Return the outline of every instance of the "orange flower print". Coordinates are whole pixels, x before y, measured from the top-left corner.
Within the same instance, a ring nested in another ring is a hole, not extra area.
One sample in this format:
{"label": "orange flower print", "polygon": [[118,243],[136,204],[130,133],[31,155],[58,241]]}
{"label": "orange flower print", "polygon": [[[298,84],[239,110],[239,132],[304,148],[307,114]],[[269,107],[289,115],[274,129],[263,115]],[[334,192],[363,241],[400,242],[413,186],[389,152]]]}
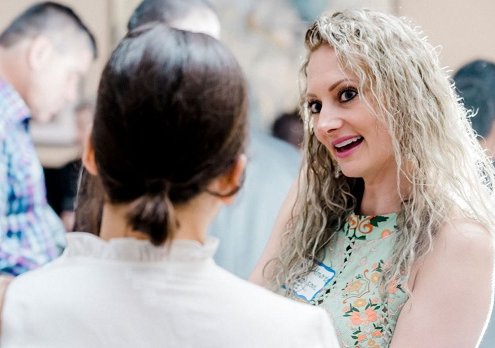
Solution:
{"label": "orange flower print", "polygon": [[390,236],[391,235],[391,231],[387,229],[386,229],[384,230],[383,230],[381,234],[381,238],[384,239]]}
{"label": "orange flower print", "polygon": [[359,336],[358,334],[357,341],[360,342],[366,339],[367,337],[367,335],[363,333],[362,332]]}
{"label": "orange flower print", "polygon": [[356,307],[362,307],[366,305],[367,303],[367,301],[361,298],[354,301],[353,305]]}
{"label": "orange flower print", "polygon": [[353,229],[357,227],[358,223],[358,217],[356,215],[352,214],[351,214],[348,219],[348,221],[349,227]]}
{"label": "orange flower print", "polygon": [[368,346],[372,348],[380,348],[380,346],[375,342],[377,341],[375,341],[371,339],[371,340],[368,341]]}
{"label": "orange flower print", "polygon": [[362,317],[361,319],[361,314],[358,312],[353,312],[350,319],[351,319],[351,323],[355,326],[361,325],[363,322]]}
{"label": "orange flower print", "polygon": [[373,309],[369,308],[365,311],[367,317],[367,321],[369,322],[373,322],[377,320],[378,318],[377,314]]}
{"label": "orange flower print", "polygon": [[380,274],[381,273],[376,272],[372,273],[372,274],[370,278],[371,282],[376,283],[380,280],[381,276]]}
{"label": "orange flower print", "polygon": [[375,330],[372,334],[373,337],[380,337],[382,336],[382,332],[378,330]]}
{"label": "orange flower print", "polygon": [[350,317],[351,322],[354,326],[358,326],[363,324],[367,324],[371,322],[374,322],[378,320],[378,315],[373,309],[369,308],[363,313],[361,312],[353,312]]}
{"label": "orange flower print", "polygon": [[372,232],[373,230],[373,226],[370,222],[370,220],[371,219],[367,218],[362,220],[359,222],[359,232],[361,232],[363,234],[368,234]]}
{"label": "orange flower print", "polygon": [[395,280],[391,280],[387,285],[387,292],[390,294],[395,294],[397,291],[397,281]]}
{"label": "orange flower print", "polygon": [[351,292],[355,292],[361,289],[362,286],[362,282],[360,281],[354,281],[350,283],[349,283],[346,288],[346,291]]}

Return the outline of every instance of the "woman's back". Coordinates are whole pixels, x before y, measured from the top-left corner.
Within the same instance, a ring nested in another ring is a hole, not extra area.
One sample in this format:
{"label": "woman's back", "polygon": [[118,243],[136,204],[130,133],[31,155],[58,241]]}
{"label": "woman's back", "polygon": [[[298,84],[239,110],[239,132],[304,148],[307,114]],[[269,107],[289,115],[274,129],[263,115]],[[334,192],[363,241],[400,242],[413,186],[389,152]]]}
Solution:
{"label": "woman's back", "polygon": [[208,239],[204,245],[193,241],[181,240],[172,242],[170,248],[156,247],[147,241],[124,238],[105,241],[86,233],[69,234],[69,247],[61,258],[42,268],[17,278],[8,288],[3,316],[1,347],[153,347],[158,346],[175,347],[338,347],[329,320],[323,311],[285,299],[244,281],[218,267],[212,258],[218,243],[214,238]]}

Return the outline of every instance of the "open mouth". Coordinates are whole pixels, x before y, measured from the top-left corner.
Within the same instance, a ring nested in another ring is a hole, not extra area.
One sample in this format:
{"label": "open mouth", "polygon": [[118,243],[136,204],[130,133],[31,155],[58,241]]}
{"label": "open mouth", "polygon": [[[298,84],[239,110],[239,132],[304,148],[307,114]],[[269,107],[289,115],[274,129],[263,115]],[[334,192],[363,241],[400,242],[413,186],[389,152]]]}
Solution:
{"label": "open mouth", "polygon": [[357,137],[350,138],[346,140],[334,145],[334,147],[338,153],[340,153],[348,151],[356,147],[360,144],[361,144],[364,139],[364,138],[360,136],[355,136]]}

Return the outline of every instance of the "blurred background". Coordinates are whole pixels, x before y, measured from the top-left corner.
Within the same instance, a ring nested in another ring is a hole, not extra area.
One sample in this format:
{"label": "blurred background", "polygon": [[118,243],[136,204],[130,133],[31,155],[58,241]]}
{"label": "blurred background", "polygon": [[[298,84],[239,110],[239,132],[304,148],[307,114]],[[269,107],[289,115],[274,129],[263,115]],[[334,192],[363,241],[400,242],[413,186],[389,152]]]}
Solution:
{"label": "blurred background", "polygon": [[[495,22],[492,17],[495,12],[495,0],[478,0],[474,2],[458,0],[417,0],[413,1],[399,0],[212,0],[218,11],[222,24],[222,39],[234,52],[244,69],[252,91],[252,122],[258,127],[268,132],[277,115],[293,110],[298,100],[298,71],[303,53],[303,35],[308,23],[324,10],[361,7],[372,8],[408,17],[423,29],[432,44],[439,47],[442,64],[450,71],[475,58],[495,60],[495,40],[491,38],[495,30]],[[81,99],[94,101],[100,73],[106,60],[119,39],[124,35],[127,21],[131,13],[140,1],[136,0],[65,0],[60,2],[70,6],[83,18],[96,35],[99,51],[99,57],[81,86]],[[32,130],[44,167],[58,167],[71,160],[79,151],[76,121],[73,110],[69,109],[57,117],[51,124],[33,125]],[[36,1],[32,0],[0,0],[0,27],[5,27],[15,15]]]}

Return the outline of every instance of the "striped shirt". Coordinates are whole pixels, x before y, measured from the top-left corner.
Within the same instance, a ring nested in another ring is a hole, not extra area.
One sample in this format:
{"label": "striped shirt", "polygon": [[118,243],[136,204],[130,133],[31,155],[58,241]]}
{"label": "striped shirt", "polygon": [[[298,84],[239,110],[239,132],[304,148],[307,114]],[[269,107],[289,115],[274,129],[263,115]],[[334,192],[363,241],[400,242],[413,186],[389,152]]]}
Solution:
{"label": "striped shirt", "polygon": [[65,245],[65,233],[64,228],[60,220],[47,203],[42,168],[36,154],[28,129],[30,117],[30,111],[18,93],[6,82],[0,80],[0,274],[18,275],[46,263],[61,254]]}

